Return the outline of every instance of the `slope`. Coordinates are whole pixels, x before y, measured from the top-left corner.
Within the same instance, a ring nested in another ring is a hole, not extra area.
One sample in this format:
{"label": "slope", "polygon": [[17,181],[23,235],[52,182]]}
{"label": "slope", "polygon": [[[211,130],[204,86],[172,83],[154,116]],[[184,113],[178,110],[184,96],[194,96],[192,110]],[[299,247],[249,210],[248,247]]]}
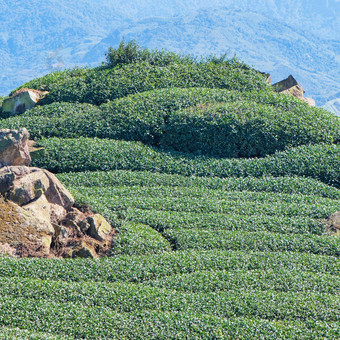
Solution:
{"label": "slope", "polygon": [[[291,97],[274,93],[259,73],[237,60],[209,59],[198,61],[166,53],[145,54],[145,50],[137,49],[136,56],[148,58],[143,61],[130,60],[110,68],[82,69],[57,73],[32,81],[29,86],[48,86],[51,91],[44,104],[15,117],[1,117],[0,127],[15,128],[26,125],[45,150],[33,164],[52,170],[71,191],[78,203],[87,204],[104,215],[119,232],[109,257],[98,260],[84,259],[65,259],[61,260],[0,258],[0,337],[51,338],[121,339],[198,338],[282,339],[335,338],[340,337],[339,302],[339,272],[340,239],[330,233],[325,220],[329,214],[340,210],[340,173],[339,118],[322,109],[311,108]],[[131,74],[137,86],[130,86]],[[148,70],[146,83],[142,70]],[[81,91],[73,84],[82,84]]]}

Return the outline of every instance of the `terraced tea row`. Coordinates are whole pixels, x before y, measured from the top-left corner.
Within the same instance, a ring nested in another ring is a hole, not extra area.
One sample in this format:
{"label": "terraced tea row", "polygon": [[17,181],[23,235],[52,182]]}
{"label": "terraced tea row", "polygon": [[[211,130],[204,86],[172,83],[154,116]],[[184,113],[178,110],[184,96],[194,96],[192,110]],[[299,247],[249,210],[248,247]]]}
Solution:
{"label": "terraced tea row", "polygon": [[[36,334],[36,330],[48,331],[55,334],[58,339],[58,334],[65,338],[109,338],[146,338],[150,339],[169,338],[202,337],[202,334],[214,338],[236,337],[251,338],[258,337],[308,339],[315,337],[328,338],[338,338],[339,332],[337,323],[317,321],[272,321],[249,318],[224,318],[207,315],[190,314],[180,311],[172,312],[150,311],[146,310],[137,312],[119,313],[108,308],[83,306],[76,304],[70,304],[60,303],[56,306],[52,301],[48,309],[40,303],[33,304],[31,300],[17,300],[10,306],[19,310],[16,318],[14,318],[8,303],[4,307],[9,307],[3,315],[5,324],[11,323],[15,326],[24,327],[32,331],[22,331],[23,335]],[[105,320],[105,328],[97,320]],[[5,335],[9,333],[5,326]],[[20,308],[20,304],[26,308]]]}
{"label": "terraced tea row", "polygon": [[[247,215],[240,213],[230,213],[226,214],[214,213],[200,213],[177,211],[167,211],[130,208],[125,211],[120,213],[121,218],[137,223],[144,223],[161,232],[165,230],[175,228],[188,229],[192,228],[208,230],[212,232],[217,229],[249,232],[266,231],[285,234],[313,234],[322,235],[325,231],[325,224],[322,220],[306,217],[300,217],[272,216],[260,213],[253,215]],[[110,214],[107,210],[106,213]]]}
{"label": "terraced tea row", "polygon": [[251,251],[278,252],[284,252],[289,251],[310,253],[335,256],[340,257],[340,239],[332,236],[299,235],[289,234],[282,234],[266,232],[253,232],[235,231],[215,230],[213,233],[211,230],[193,229],[182,230],[182,228],[174,229],[165,231],[163,235],[172,243],[175,250],[197,249],[202,249],[206,250],[213,249],[238,250]]}
{"label": "terraced tea row", "polygon": [[287,252],[283,253],[277,252],[255,252],[251,253],[243,251],[228,251],[215,249],[208,251],[191,250],[139,256],[119,256],[98,261],[78,260],[47,260],[27,259],[17,260],[3,257],[0,262],[0,276],[5,278],[18,277],[46,280],[81,281],[110,281],[141,282],[160,278],[166,276],[189,273],[197,271],[209,270],[213,271],[220,270],[232,271],[237,270],[271,270],[306,271],[314,273],[327,274],[340,276],[340,268],[336,257],[318,255],[305,253]]}
{"label": "terraced tea row", "polygon": [[[115,193],[115,189],[109,188],[96,188],[74,187],[73,192],[77,200],[96,206],[97,201],[101,205],[107,206],[112,210],[117,212],[124,211],[130,208],[164,211],[182,211],[198,213],[221,213],[225,214],[234,213],[248,215],[263,214],[273,216],[277,215],[290,217],[301,216],[316,218],[325,218],[330,214],[340,209],[340,202],[335,200],[320,198],[320,202],[315,201],[310,202],[310,197],[301,196],[296,200],[289,201],[289,196],[284,196],[287,200],[280,200],[280,194],[272,203],[271,199],[276,194],[270,194],[264,195],[264,200],[258,202],[256,194],[251,194],[252,199],[242,199],[242,193],[231,193],[229,198],[226,193],[227,198],[215,198],[212,191],[204,193],[200,196],[192,197],[189,192],[187,195],[178,197],[174,194],[170,196],[163,196],[158,197],[154,195],[126,196],[122,196],[118,193]],[[261,192],[258,195],[261,199]]]}
{"label": "terraced tea row", "polygon": [[[75,305],[82,307],[104,307],[120,313],[131,312],[138,310],[155,310],[166,312],[184,311],[189,314],[203,315],[208,313],[213,316],[224,317],[251,317],[272,320],[291,320],[295,319],[306,320],[310,319],[314,320],[335,322],[339,321],[339,311],[340,300],[339,296],[322,293],[304,292],[249,291],[240,289],[215,292],[210,292],[206,294],[185,292],[134,284],[117,283],[107,284],[87,282],[85,286],[81,283],[71,283],[55,281],[25,280],[21,278],[18,280],[10,280],[9,285],[2,285],[0,289],[1,293],[1,302],[0,313],[6,316],[6,301],[12,301],[14,305],[20,301],[31,310],[33,306],[38,306],[45,302],[47,309],[58,305],[65,306],[69,305],[71,314],[76,313]],[[32,306],[27,306],[30,302]],[[258,308],[253,308],[254,304]]]}
{"label": "terraced tea row", "polygon": [[64,173],[56,175],[62,182],[70,187],[77,187],[81,186],[88,187],[113,187],[129,186],[152,187],[156,186],[169,187],[192,188],[202,188],[229,191],[271,192],[290,194],[295,194],[310,195],[336,199],[340,199],[340,190],[325,184],[312,178],[292,177],[276,177],[266,176],[258,178],[254,177],[236,178],[201,177],[176,175],[145,171],[131,171],[117,170],[104,172],[100,171],[79,173]]}
{"label": "terraced tea row", "polygon": [[234,290],[261,291],[296,292],[306,292],[323,293],[339,295],[340,291],[340,284],[337,276],[333,275],[300,271],[292,271],[284,269],[266,270],[250,270],[249,271],[239,270],[228,271],[224,270],[216,270],[212,271],[208,270],[169,276],[143,282],[143,285],[154,287],[164,288],[186,292],[216,292]]}
{"label": "terraced tea row", "polygon": [[[164,89],[126,97],[98,107],[88,104],[55,103],[30,110],[21,116],[11,117],[1,122],[2,127],[15,128],[25,127],[29,129],[33,137],[69,137],[74,138],[82,136],[141,141],[147,144],[184,152],[226,157],[243,157],[264,156],[292,146],[321,143],[331,143],[340,139],[340,120],[326,111],[309,107],[304,104],[291,101],[290,105],[281,100],[280,96],[268,91],[257,97],[254,93],[203,89],[175,89],[165,92]],[[93,122],[90,129],[87,121]],[[169,99],[171,93],[175,96]]]}
{"label": "terraced tea row", "polygon": [[121,170],[148,171],[171,174],[178,174],[187,176],[228,177],[297,176],[310,177],[340,188],[340,175],[338,170],[340,166],[340,145],[319,145],[298,147],[263,158],[255,159],[218,159],[202,157],[196,157],[190,154],[166,152],[145,146],[140,143],[109,140],[92,139],[88,138],[66,139],[51,138],[42,140],[41,144],[45,146],[45,153],[43,157],[35,160],[34,165],[40,167],[46,168],[53,172],[107,171],[112,170]]}

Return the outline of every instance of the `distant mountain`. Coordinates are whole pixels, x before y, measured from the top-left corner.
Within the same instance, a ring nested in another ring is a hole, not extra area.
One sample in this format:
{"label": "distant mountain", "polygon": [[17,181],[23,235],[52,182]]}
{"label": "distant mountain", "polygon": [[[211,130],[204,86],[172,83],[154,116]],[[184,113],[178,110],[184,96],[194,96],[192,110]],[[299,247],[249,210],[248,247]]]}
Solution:
{"label": "distant mountain", "polygon": [[104,0],[99,3],[88,0],[73,2],[64,0],[54,1],[44,1],[36,0],[26,1],[0,0],[0,94],[6,94],[15,87],[32,78],[60,68],[100,64],[109,46],[117,46],[121,39],[136,39],[140,45],[151,48],[166,48],[178,52],[194,54],[220,54],[226,52],[229,57],[236,56],[258,69],[271,73],[273,80],[277,81],[292,74],[307,91],[306,95],[314,98],[319,106],[324,105],[328,109],[339,113],[340,87],[340,0],[247,0],[216,0],[160,1]]}

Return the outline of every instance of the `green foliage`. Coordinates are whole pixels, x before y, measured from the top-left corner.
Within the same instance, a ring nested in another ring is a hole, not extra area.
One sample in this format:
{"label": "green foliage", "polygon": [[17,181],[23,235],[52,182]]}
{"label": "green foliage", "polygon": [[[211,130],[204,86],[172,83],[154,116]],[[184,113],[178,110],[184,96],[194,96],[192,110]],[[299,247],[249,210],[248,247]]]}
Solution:
{"label": "green foliage", "polygon": [[143,145],[139,143],[109,140],[83,138],[75,139],[63,139],[51,138],[41,140],[40,143],[45,146],[45,156],[34,161],[35,166],[43,167],[55,172],[70,172],[107,170],[128,170],[149,171],[190,176],[200,176],[233,177],[292,176],[311,177],[333,186],[340,188],[340,175],[338,170],[340,166],[340,145],[327,145],[323,144],[311,146],[303,146],[289,149],[283,152],[278,152],[271,156],[257,159],[215,159],[204,157],[196,157],[190,154],[160,151]]}
{"label": "green foliage", "polygon": [[120,234],[116,240],[112,252],[112,254],[116,255],[121,254],[138,255],[154,253],[158,253],[171,250],[171,247],[167,240],[163,238],[161,234],[157,232],[148,225],[139,224],[129,222],[131,223],[124,223],[120,228]]}
{"label": "green foliage", "polygon": [[[26,279],[17,280],[13,279],[10,285],[2,285],[0,290],[2,303],[8,299],[13,300],[14,305],[27,299],[33,304],[31,309],[26,302],[25,310],[18,308],[22,311],[21,317],[30,311],[34,313],[35,307],[41,306],[43,302],[51,301],[48,305],[51,310],[55,309],[60,302],[60,309],[66,309],[68,304],[71,311],[76,312],[76,308],[85,309],[85,307],[99,309],[124,313],[135,313],[139,310],[158,310],[162,312],[169,312],[184,311],[188,314],[204,315],[209,310],[212,316],[223,317],[237,317],[260,318],[271,320],[302,320],[315,319],[313,320],[335,322],[339,321],[339,316],[336,312],[340,301],[339,296],[325,293],[321,294],[309,292],[282,292],[260,291],[256,292],[239,289],[204,295],[198,293],[182,292],[147,286],[121,282],[108,284],[87,282],[85,287],[83,283],[63,282],[42,282]],[[0,307],[3,315],[10,314],[15,311],[5,310],[6,302]],[[258,303],[258,308],[248,308],[252,300]],[[110,328],[106,327],[101,330],[108,333]],[[32,291],[36,291],[37,296],[32,296]],[[38,315],[43,311],[37,308]],[[294,297],[299,303],[293,303]]]}
{"label": "green foliage", "polygon": [[53,85],[61,84],[68,81],[85,76],[89,72],[89,68],[82,68],[74,67],[76,68],[59,71],[52,72],[39,78],[34,79],[30,81],[11,91],[10,95],[12,95],[18,90],[24,88],[29,88],[38,89],[44,91],[51,91]]}
{"label": "green foliage", "polygon": [[280,252],[290,251],[329,255],[340,257],[340,239],[336,237],[331,236],[299,235],[288,235],[265,232],[245,232],[218,230],[212,232],[208,230],[198,229],[193,229],[183,230],[182,228],[174,229],[167,230],[164,234],[171,242],[176,250],[191,249],[203,249],[207,250],[212,249],[241,250],[249,251]]}
{"label": "green foliage", "polygon": [[[94,187],[90,188],[82,187],[75,187],[75,194],[78,198],[82,197],[86,199],[86,203],[94,202],[99,199],[113,210],[118,211],[125,210],[129,208],[144,209],[153,209],[159,211],[181,211],[197,213],[212,213],[248,215],[256,215],[265,214],[271,216],[275,216],[279,214],[288,217],[298,217],[325,218],[332,211],[340,210],[340,202],[337,200],[322,198],[312,195],[289,195],[273,193],[240,192],[234,191],[228,192],[215,190],[197,189],[190,188],[186,190],[183,188],[165,188],[155,185],[155,188],[131,187],[112,187],[102,188]],[[203,196],[206,200],[201,200]]]}
{"label": "green foliage", "polygon": [[185,292],[218,292],[228,290],[233,290],[242,289],[250,291],[259,290],[264,291],[293,292],[304,292],[325,293],[337,295],[340,288],[340,284],[337,279],[337,276],[326,274],[307,272],[299,272],[282,269],[278,270],[260,270],[247,271],[241,270],[228,271],[226,270],[217,270],[213,271],[207,270],[175,275],[165,276],[157,279],[144,281],[143,285],[162,288],[173,289]]}
{"label": "green foliage", "polygon": [[146,171],[137,171],[115,170],[117,171],[98,172],[70,173],[61,173],[56,176],[66,185],[72,187],[96,187],[131,186],[152,187],[157,186],[168,187],[191,188],[205,188],[209,190],[240,191],[265,192],[308,195],[312,194],[317,196],[334,199],[340,199],[340,190],[313,179],[309,178],[289,177],[272,177],[268,176],[257,178],[253,177],[237,178],[199,177],[192,176],[172,175],[164,173],[154,173]]}
{"label": "green foliage", "polygon": [[180,151],[224,157],[238,157],[263,156],[288,147],[306,144],[327,143],[338,140],[340,135],[340,119],[325,111],[308,107],[293,100],[287,100],[287,96],[281,96],[265,91],[260,93],[231,91],[216,89],[182,89],[158,90],[130,96],[102,105],[100,109],[90,104],[62,103],[55,103],[32,109],[19,116],[1,120],[0,124],[1,128],[19,128],[24,126],[28,128],[33,138],[57,136],[77,138],[81,136],[133,140],[138,140],[144,143]]}
{"label": "green foliage", "polygon": [[17,129],[25,127],[29,130],[31,138],[52,137],[61,137],[76,138],[80,136],[94,137],[100,134],[99,130],[103,124],[99,124],[102,117],[101,110],[96,106],[90,104],[61,103],[56,102],[49,105],[41,106],[37,106],[21,115],[8,118],[9,119],[0,120],[0,128],[6,128]]}
{"label": "green foliage", "polygon": [[159,51],[157,50],[150,50],[146,48],[143,48],[138,45],[135,40],[126,43],[122,40],[117,48],[110,47],[108,52],[106,55],[106,65],[111,68],[119,65],[140,62],[144,61],[152,65],[162,66],[166,66],[172,63],[180,63],[191,64],[195,63],[195,59],[188,56],[181,56],[173,52],[169,52],[164,50]]}
{"label": "green foliage", "polygon": [[322,115],[309,109],[304,115],[296,114],[291,111],[286,112],[270,107],[249,102],[236,102],[229,104],[216,104],[193,108],[173,113],[170,117],[160,140],[160,144],[165,147],[169,147],[174,150],[199,154],[204,154],[217,157],[261,157],[292,146],[330,142],[339,137],[340,125],[340,120],[334,116],[333,120],[329,115]]}
{"label": "green foliage", "polygon": [[127,220],[146,224],[161,232],[167,229],[180,228],[184,230],[194,228],[207,230],[212,233],[217,229],[236,231],[248,231],[252,232],[267,231],[285,234],[309,234],[309,233],[321,235],[325,232],[325,226],[323,222],[318,219],[309,217],[297,216],[292,217],[286,216],[272,216],[261,212],[251,215],[243,214],[239,212],[235,213],[231,212],[227,214],[223,213],[212,212],[208,213],[184,211],[168,211],[152,209],[144,209],[129,207],[125,212],[121,212],[121,216]]}
{"label": "green foliage", "polygon": [[62,73],[58,73],[55,80],[50,76],[46,76],[27,83],[21,87],[28,87],[38,89],[48,89],[51,91],[44,101],[44,104],[55,102],[84,102],[98,105],[114,99],[123,97],[130,94],[162,88],[180,87],[187,88],[197,87],[218,88],[241,91],[262,90],[268,88],[262,76],[256,71],[252,69],[246,68],[241,64],[228,63],[220,64],[216,64],[211,62],[197,63],[171,63],[165,66],[152,65],[146,62],[135,62],[137,63],[124,64],[120,67],[110,68],[79,69],[63,71],[65,74],[64,78]]}
{"label": "green foliage", "polygon": [[0,327],[0,338],[5,339],[19,339],[34,340],[38,339],[55,340],[62,340],[67,339],[71,340],[72,338],[67,336],[66,334],[60,335],[53,335],[49,333],[40,332],[36,332],[34,329],[31,331],[25,329],[6,327]]}
{"label": "green foliage", "polygon": [[283,270],[327,274],[340,276],[340,269],[337,257],[317,255],[308,253],[284,252],[268,252],[229,251],[216,249],[207,251],[191,250],[176,252],[168,252],[157,254],[151,254],[139,256],[131,255],[125,255],[108,258],[104,258],[99,261],[91,261],[83,259],[72,260],[68,259],[64,260],[24,259],[19,260],[8,258],[0,259],[0,278],[21,278],[57,281],[80,282],[90,281],[95,282],[142,282],[163,277],[206,270],[212,271],[223,270],[231,272],[238,270],[271,270],[278,271]]}
{"label": "green foliage", "polygon": [[109,49],[106,65],[93,69],[75,69],[52,73],[22,86],[51,91],[41,105],[18,116],[0,120],[0,128],[28,127],[32,137],[45,147],[41,157],[31,164],[56,172],[79,203],[86,203],[107,218],[116,231],[110,256],[99,260],[48,260],[0,258],[0,337],[100,339],[183,338],[284,339],[339,338],[339,274],[340,239],[330,235],[325,218],[340,208],[340,120],[322,109],[312,108],[291,97],[274,93],[265,83],[261,74],[237,60],[213,56],[199,60],[169,52],[142,49],[135,42],[123,43],[116,49]]}
{"label": "green foliage", "polygon": [[[105,300],[101,299],[98,304],[94,302],[91,294],[88,305],[77,303],[59,301],[54,299],[41,299],[41,303],[36,299],[25,300],[21,298],[2,301],[1,316],[5,324],[11,323],[16,326],[33,330],[49,331],[62,336],[69,336],[73,338],[100,339],[138,339],[145,338],[149,339],[172,338],[198,338],[206,336],[210,338],[236,338],[248,339],[256,337],[269,338],[338,338],[339,332],[336,321],[321,321],[323,314],[336,315],[336,308],[333,303],[331,307],[325,308],[325,304],[331,299],[325,297],[319,297],[320,302],[314,295],[307,298],[303,296],[297,296],[298,301],[301,305],[301,310],[291,309],[300,317],[293,321],[287,317],[291,317],[289,305],[294,303],[293,297],[276,296],[271,298],[266,294],[258,295],[241,293],[235,294],[223,295],[215,307],[215,315],[207,315],[201,310],[206,310],[215,303],[217,296],[210,296],[207,302],[195,296],[188,295],[178,296],[182,301],[175,300],[169,310],[165,310],[173,299],[172,294],[162,295],[162,291],[155,291],[151,293],[147,290],[133,292],[129,289],[123,290],[123,286],[118,288],[117,293],[121,294],[121,301],[116,294],[107,307]],[[252,303],[258,304],[259,299],[269,303],[267,314],[263,307],[256,311],[258,316],[245,317],[236,315],[247,314],[247,310]],[[122,302],[131,303],[131,308],[126,308],[129,312],[117,311],[113,304]],[[147,308],[139,311],[140,306],[135,303],[135,298],[145,301]],[[273,320],[275,303],[278,303],[278,320]],[[218,313],[222,303],[229,307],[225,313]],[[80,290],[77,297],[73,294],[68,298],[78,300],[84,292]],[[300,319],[303,313],[302,308],[306,308],[304,314],[311,317],[305,321]],[[197,308],[197,312],[191,308],[186,310],[186,303]],[[152,310],[151,306],[158,305],[162,308],[158,311]],[[105,298],[107,290],[90,291],[101,293]],[[287,321],[281,320],[286,308]],[[266,320],[260,315],[270,315],[272,319]],[[228,299],[241,302],[230,305]],[[64,293],[72,293],[69,287]],[[13,309],[17,310],[15,319],[13,313]],[[77,285],[73,285],[72,289],[76,290]],[[97,320],[105,320],[102,324]],[[46,303],[47,308],[41,304]],[[93,297],[99,296],[95,293]],[[44,323],[39,321],[43,319]]]}

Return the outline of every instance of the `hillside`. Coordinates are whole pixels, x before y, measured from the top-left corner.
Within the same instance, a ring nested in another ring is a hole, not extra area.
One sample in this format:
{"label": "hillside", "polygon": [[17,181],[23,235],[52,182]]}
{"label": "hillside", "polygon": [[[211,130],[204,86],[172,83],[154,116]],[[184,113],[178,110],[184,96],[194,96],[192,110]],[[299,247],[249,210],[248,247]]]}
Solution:
{"label": "hillside", "polygon": [[303,0],[282,2],[277,0],[246,1],[232,0],[224,1],[216,0],[184,1],[147,1],[101,1],[100,6],[88,0],[78,0],[77,4],[63,0],[57,2],[36,0],[24,1],[2,0],[0,4],[0,95],[7,95],[10,90],[31,79],[56,70],[76,66],[97,65],[104,60],[104,54],[110,46],[117,46],[122,39],[130,40],[135,39],[142,45],[150,48],[163,47],[176,52],[208,55],[213,50],[216,54],[227,53],[230,58],[235,54],[246,63],[271,74],[274,81],[278,81],[292,74],[306,90],[309,96],[315,98],[318,106],[327,104],[326,108],[340,114],[334,101],[339,100],[339,51],[340,45],[338,35],[340,28],[340,2],[336,0]]}
{"label": "hillside", "polygon": [[214,58],[198,59],[165,51],[149,51],[130,42],[108,52],[107,64],[98,67],[55,72],[19,86],[48,90],[49,94],[34,108],[16,116],[0,113],[0,128],[27,127],[38,144],[45,149],[32,165],[53,171],[79,203],[86,204],[104,216],[117,231],[110,256],[100,259],[24,259],[0,257],[0,338],[51,339],[161,339],[165,338],[296,339],[335,339],[340,337],[340,284],[339,275],[340,238],[329,229],[325,218],[340,209],[340,119],[326,110],[312,107],[290,96],[275,93],[266,82],[265,76],[237,59]]}

